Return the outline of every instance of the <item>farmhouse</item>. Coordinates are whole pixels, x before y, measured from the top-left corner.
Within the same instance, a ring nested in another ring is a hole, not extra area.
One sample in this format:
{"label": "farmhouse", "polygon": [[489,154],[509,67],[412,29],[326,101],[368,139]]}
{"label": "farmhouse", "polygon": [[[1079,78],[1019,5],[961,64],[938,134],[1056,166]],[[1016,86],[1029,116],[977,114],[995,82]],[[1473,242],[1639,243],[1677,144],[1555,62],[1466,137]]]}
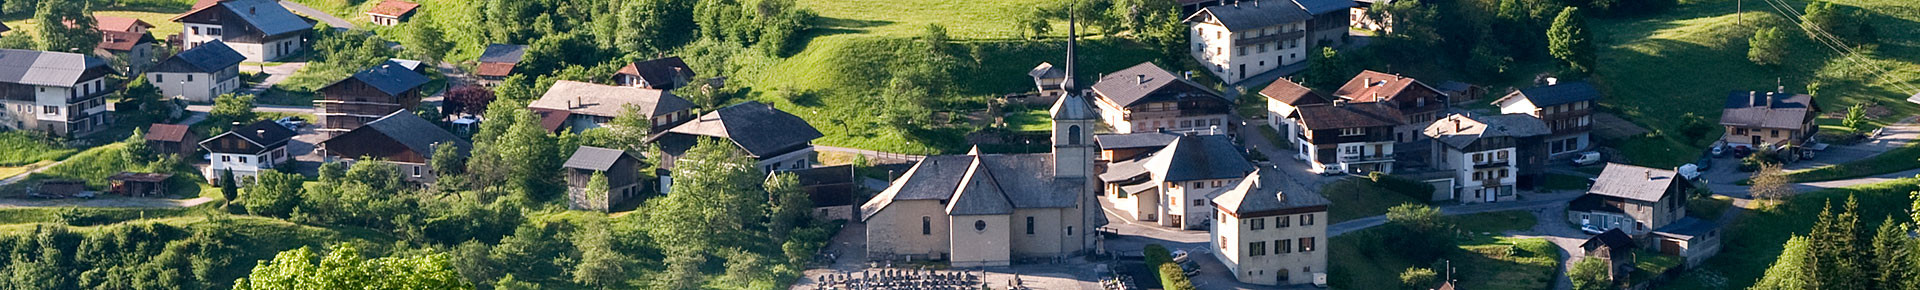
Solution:
{"label": "farmhouse", "polygon": [[1300,133],[1300,127],[1297,126],[1298,120],[1296,113],[1299,107],[1310,105],[1321,105],[1331,103],[1331,99],[1299,84],[1285,78],[1277,79],[1258,93],[1267,99],[1267,124],[1283,136],[1292,136]]}
{"label": "farmhouse", "polygon": [[478,64],[473,74],[482,79],[478,82],[489,87],[496,85],[514,72],[518,63],[522,61],[527,49],[527,45],[495,44],[489,44],[478,59]]}
{"label": "farmhouse", "polygon": [[95,15],[96,28],[101,34],[101,40],[96,46],[94,53],[99,56],[105,58],[122,60],[129,69],[128,75],[136,75],[150,67],[155,63],[158,53],[155,49],[158,41],[147,31],[155,26],[138,19],[108,16]]}
{"label": "farmhouse", "polygon": [[1105,197],[1130,219],[1142,221],[1157,221],[1160,226],[1188,229],[1203,229],[1212,215],[1208,213],[1213,209],[1206,200],[1217,195],[1231,183],[1246,177],[1255,167],[1247,161],[1233,141],[1224,135],[1187,135],[1177,137],[1171,142],[1148,156],[1113,162],[1099,177],[1104,183]]}
{"label": "farmhouse", "polygon": [[1610,229],[1619,229],[1639,240],[1651,232],[1680,220],[1686,216],[1686,193],[1692,190],[1692,183],[1678,177],[1674,171],[1613,163],[1608,163],[1587,193],[1569,203],[1567,220],[1575,225],[1603,230]]}
{"label": "farmhouse", "polygon": [[683,123],[693,119],[693,103],[664,90],[623,86],[613,86],[562,80],[553,84],[541,98],[529,104],[529,108],[542,112],[543,124],[550,123],[558,125],[555,129],[566,128],[575,133],[601,127],[630,109],[650,122],[653,128],[648,128],[648,132],[657,132]]}
{"label": "farmhouse", "polygon": [[321,132],[336,135],[359,127],[376,119],[383,118],[392,113],[418,107],[422,97],[420,87],[428,82],[428,78],[392,61],[387,61],[356,73],[351,76],[317,90],[318,98],[314,101]]}
{"label": "farmhouse", "polygon": [[411,2],[392,0],[384,0],[365,13],[369,16],[370,22],[378,25],[393,26],[409,19],[417,10],[420,4]]}
{"label": "farmhouse", "polygon": [[316,24],[312,20],[295,14],[272,0],[203,0],[192,10],[172,18],[172,21],[182,23],[183,29],[180,39],[184,49],[191,49],[216,40],[224,42],[246,57],[247,61],[260,62],[273,61],[296,54],[304,48],[305,35]]}
{"label": "farmhouse", "polygon": [[1576,82],[1560,83],[1550,81],[1548,85],[1518,90],[1494,101],[1503,114],[1528,114],[1540,119],[1548,125],[1551,133],[1545,140],[1548,154],[1556,156],[1585,150],[1592,145],[1592,140],[1589,132],[1592,124],[1591,117],[1600,94],[1596,89],[1586,82]]}
{"label": "farmhouse", "polygon": [[457,154],[464,156],[468,154],[472,146],[466,141],[420,117],[410,110],[399,110],[368,123],[322,141],[317,146],[329,160],[358,160],[366,158],[373,158],[398,165],[406,181],[420,183],[433,183],[437,178],[437,174],[430,165],[433,158],[437,158],[436,146],[443,144],[452,144]]}
{"label": "farmhouse", "polygon": [[1065,93],[1065,89],[1062,86],[1065,80],[1065,72],[1055,67],[1051,63],[1043,62],[1029,71],[1028,76],[1033,79],[1036,87],[1036,91],[1041,97],[1056,98]]}
{"label": "farmhouse", "polygon": [[1159,131],[1185,132],[1233,132],[1227,121],[1235,102],[1189,79],[1179,77],[1149,62],[1114,72],[1100,79],[1092,88],[1093,95],[1092,99],[1106,124],[1119,134]]}
{"label": "farmhouse", "polygon": [[1813,122],[1822,111],[1811,95],[1774,92],[1735,91],[1729,94],[1719,124],[1726,127],[1723,139],[1729,146],[1773,149],[1777,147],[1794,148],[1807,145],[1821,128]]}
{"label": "farmhouse", "polygon": [[181,157],[192,156],[197,149],[197,145],[201,140],[199,136],[191,131],[187,125],[169,124],[156,123],[151,125],[144,135],[145,143],[152,154],[159,155],[173,154]]}
{"label": "farmhouse", "polygon": [[[640,158],[624,150],[585,146],[579,146],[563,165],[566,171],[565,177],[568,185],[569,208],[580,210],[607,211],[616,205],[626,202],[631,198],[639,194],[644,188],[640,186]],[[591,177],[596,173],[601,174],[606,181],[607,191],[600,195],[592,194],[588,191]]]}
{"label": "farmhouse", "polygon": [[109,94],[107,78],[117,73],[105,60],[85,54],[26,50],[0,49],[0,109],[0,128],[12,130],[31,130],[62,137],[75,137],[84,136],[104,130],[114,120],[107,113],[106,98]]}
{"label": "farmhouse", "polygon": [[612,78],[617,85],[669,91],[688,85],[689,80],[693,79],[695,73],[680,57],[668,57],[629,64],[618,70]]}
{"label": "farmhouse", "polygon": [[1341,172],[1360,173],[1375,172],[1392,173],[1395,157],[1395,127],[1408,123],[1398,109],[1384,103],[1364,103],[1350,104],[1343,100],[1336,100],[1330,104],[1310,105],[1297,108],[1295,115],[1300,133],[1291,135],[1291,143],[1299,147],[1295,159],[1308,161],[1311,170],[1317,172]]}
{"label": "farmhouse", "polygon": [[1543,122],[1526,114],[1508,114],[1472,117],[1456,114],[1432,123],[1423,132],[1439,146],[1432,146],[1430,166],[1452,173],[1451,196],[1445,199],[1468,203],[1510,201],[1517,199],[1516,186],[1525,169],[1542,168],[1544,157],[1525,149],[1535,148],[1541,137],[1550,133]]}
{"label": "farmhouse", "polygon": [[214,101],[215,97],[236,91],[240,85],[238,65],[244,61],[245,57],[222,42],[215,40],[178,53],[159,63],[146,73],[147,80],[162,92],[164,96],[178,98],[193,102],[205,103]]}
{"label": "farmhouse", "polygon": [[[787,169],[804,169],[812,166],[816,154],[810,141],[825,136],[803,119],[754,100],[715,110],[650,137],[648,142],[657,142],[663,153],[660,162],[661,169],[671,169],[674,162],[680,158],[702,138],[719,138],[737,146],[756,160],[756,166],[765,172]],[[672,177],[662,173],[660,192],[666,192],[670,187]]]}
{"label": "farmhouse", "polygon": [[1441,117],[1440,113],[1448,107],[1445,94],[1413,78],[1368,70],[1360,73],[1343,85],[1333,93],[1334,97],[1352,103],[1384,103],[1396,109],[1406,117],[1406,122],[1394,129],[1393,134],[1395,141],[1401,143],[1412,143],[1418,140],[1427,124]]}
{"label": "farmhouse", "polygon": [[1211,72],[1227,83],[1238,83],[1249,78],[1303,61],[1312,53],[1319,53],[1320,47],[1337,46],[1346,41],[1349,22],[1349,9],[1356,4],[1350,0],[1268,0],[1264,1],[1238,1],[1228,4],[1203,8],[1185,19],[1189,24],[1190,54]]}

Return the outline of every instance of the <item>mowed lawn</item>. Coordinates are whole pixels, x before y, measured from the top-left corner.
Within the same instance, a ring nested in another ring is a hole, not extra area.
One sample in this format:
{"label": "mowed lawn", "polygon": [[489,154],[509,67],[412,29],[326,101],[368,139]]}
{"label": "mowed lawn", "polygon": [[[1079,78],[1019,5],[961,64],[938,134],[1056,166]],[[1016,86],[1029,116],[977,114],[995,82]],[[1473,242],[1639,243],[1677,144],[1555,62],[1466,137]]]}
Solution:
{"label": "mowed lawn", "polygon": [[[103,10],[95,11],[95,15],[122,17],[139,19],[155,26],[148,31],[159,41],[164,41],[168,35],[178,34],[182,29],[181,25],[169,19],[187,10],[169,11],[173,9],[157,8],[155,10],[170,10],[158,12],[150,11],[120,10]],[[30,18],[12,19],[4,22],[7,27],[14,29],[7,34],[26,33],[36,33],[38,29],[36,21]]]}
{"label": "mowed lawn", "polygon": [[1744,289],[1756,282],[1783,251],[1783,245],[1793,235],[1806,235],[1826,204],[1832,203],[1834,215],[1841,211],[1850,195],[1858,199],[1860,218],[1859,228],[1870,231],[1891,216],[1896,221],[1904,220],[1911,201],[1908,194],[1920,188],[1920,179],[1909,178],[1880,183],[1822,190],[1798,195],[1781,204],[1758,210],[1747,210],[1735,225],[1723,226],[1722,251],[1707,261],[1703,268],[1695,270],[1663,288],[1678,289]]}
{"label": "mowed lawn", "polygon": [[[1747,3],[1745,13],[1735,14],[1735,0],[1690,0],[1670,11],[1648,17],[1594,18],[1591,23],[1598,37],[1599,64],[1596,78],[1608,95],[1601,105],[1657,132],[1650,136],[1635,138],[1616,143],[1637,164],[1669,168],[1692,160],[1705,146],[1718,139],[1720,128],[1698,136],[1681,136],[1684,119],[1679,117],[1688,112],[1703,117],[1710,127],[1717,123],[1726,95],[1731,91],[1770,90],[1782,85],[1790,92],[1805,92],[1806,84],[1817,80],[1822,84],[1817,101],[1828,111],[1843,110],[1852,104],[1867,102],[1893,111],[1872,121],[1883,125],[1920,111],[1918,107],[1902,100],[1915,93],[1901,88],[1920,83],[1920,70],[1912,63],[1920,57],[1920,44],[1911,40],[1920,35],[1920,11],[1908,0],[1835,0],[1838,5],[1862,7],[1883,14],[1875,20],[1882,41],[1877,53],[1863,58],[1893,73],[1878,73],[1842,59],[1831,50],[1811,40],[1763,3]],[[1784,66],[1760,67],[1747,61],[1748,39],[1760,25],[1779,27],[1790,40],[1789,56]],[[1789,0],[1796,10],[1804,8],[1806,1]]]}
{"label": "mowed lawn", "polygon": [[[954,39],[983,39],[987,38],[1008,39],[1020,37],[1014,23],[1016,16],[1041,6],[1051,6],[1057,1],[1033,0],[980,0],[958,1],[936,0],[907,0],[889,1],[867,0],[799,0],[800,6],[815,11],[820,17],[820,22],[815,25],[835,29],[845,29],[860,34],[894,36],[912,36],[920,34],[928,24],[941,24]],[[1063,35],[1066,27],[1064,21],[1054,21],[1053,25]]]}
{"label": "mowed lawn", "polygon": [[[1459,250],[1443,255],[1456,270],[1455,277],[1464,289],[1547,289],[1555,278],[1555,270],[1563,259],[1558,248],[1546,240],[1537,238],[1523,239],[1499,236],[1501,232],[1527,229],[1537,222],[1533,214],[1525,211],[1504,211],[1449,217],[1466,236],[1460,243]],[[1395,234],[1380,226],[1331,238],[1329,245],[1330,281],[1332,287],[1340,289],[1403,289],[1397,275],[1411,267],[1429,267],[1433,266],[1412,261],[1399,252],[1378,250],[1386,247],[1385,236]]]}

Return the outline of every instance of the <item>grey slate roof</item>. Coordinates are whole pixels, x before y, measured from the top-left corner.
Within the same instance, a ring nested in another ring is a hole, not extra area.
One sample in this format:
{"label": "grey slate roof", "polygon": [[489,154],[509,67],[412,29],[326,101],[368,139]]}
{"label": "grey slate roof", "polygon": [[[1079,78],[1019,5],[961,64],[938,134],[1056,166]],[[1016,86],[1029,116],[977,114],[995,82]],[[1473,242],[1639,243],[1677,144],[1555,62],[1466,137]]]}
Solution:
{"label": "grey slate roof", "polygon": [[357,79],[387,94],[396,96],[425,84],[430,81],[428,78],[398,63],[389,60],[356,73],[349,78]]}
{"label": "grey slate roof", "polygon": [[221,71],[244,62],[245,57],[221,41],[215,40],[203,44],[192,49],[185,50],[171,57],[167,61],[178,61],[196,70],[195,72],[208,73]]}
{"label": "grey slate roof", "polygon": [[407,147],[413,151],[428,159],[434,158],[434,145],[443,142],[454,142],[457,151],[464,155],[471,149],[471,144],[467,141],[456,136],[450,132],[418,116],[410,110],[402,109],[355,129],[360,130],[366,129],[373,130]]}
{"label": "grey slate roof", "polygon": [[1721,226],[1715,222],[1689,217],[1685,217],[1655,230],[1655,234],[1674,238],[1685,239],[1691,239],[1697,236],[1705,235],[1719,228]]}
{"label": "grey slate roof", "polygon": [[1063,71],[1054,67],[1051,63],[1043,62],[1028,72],[1028,75],[1033,78],[1045,79],[1064,78],[1065,76]]}
{"label": "grey slate roof", "polygon": [[1810,95],[1802,94],[1787,95],[1783,92],[1770,95],[1766,92],[1734,91],[1728,95],[1720,124],[1735,126],[1786,129],[1800,129],[1809,114],[1820,111]]}
{"label": "grey slate roof", "polygon": [[[1207,7],[1186,19],[1190,22],[1201,21],[1206,14],[1231,31],[1244,31],[1302,21],[1310,19],[1314,15],[1301,5],[1290,1],[1245,1],[1237,4],[1219,5]],[[1316,8],[1327,9],[1321,6],[1332,6],[1316,4]]]}
{"label": "grey slate roof", "polygon": [[1475,141],[1485,138],[1512,137],[1525,137],[1545,135],[1552,133],[1544,122],[1530,115],[1517,113],[1474,117],[1458,114],[1452,115],[1432,123],[1423,131],[1427,135],[1442,143],[1454,148],[1459,149],[1467,147]]}
{"label": "grey slate roof", "polygon": [[[1632,250],[1637,248],[1633,238],[1618,228],[1614,228],[1597,235],[1591,237],[1581,245],[1581,248],[1590,251],[1602,246],[1608,247],[1611,252],[1609,257],[1624,257],[1631,254]],[[1587,253],[1587,255],[1594,255],[1594,253]]]}
{"label": "grey slate roof", "polygon": [[[294,131],[290,130],[279,124],[270,120],[261,120],[240,128],[234,129],[230,132],[243,138],[249,140],[267,147],[272,147],[278,143],[283,143],[297,135]],[[206,140],[212,141],[213,137]]]}
{"label": "grey slate roof", "polygon": [[1252,172],[1233,184],[1232,188],[1213,198],[1212,203],[1225,212],[1240,216],[1298,208],[1330,205],[1331,202],[1315,192],[1294,187],[1284,174],[1263,169]]}
{"label": "grey slate roof", "polygon": [[668,130],[671,133],[714,137],[728,139],[756,157],[770,156],[784,149],[807,144],[824,135],[800,117],[774,108],[770,105],[754,101],[749,101],[713,111]]}
{"label": "grey slate roof", "polygon": [[1182,135],[1162,132],[1144,132],[1142,133],[1120,134],[1099,134],[1094,136],[1095,141],[1099,146],[1103,150],[1139,148],[1162,147],[1169,145],[1177,138]]}
{"label": "grey slate roof", "polygon": [[[1011,209],[1030,208],[1068,208],[1078,205],[1080,194],[1087,194],[1086,178],[1056,178],[1053,173],[1053,159],[1051,154],[999,154],[930,156],[917,163],[887,188],[862,205],[860,214],[863,220],[871,217],[895,201],[914,200],[948,200],[950,214],[958,215],[1000,212],[1001,203],[992,199],[997,192]],[[966,186],[962,186],[962,181],[970,181]]]}
{"label": "grey slate roof", "polygon": [[1583,101],[1596,100],[1600,98],[1600,93],[1588,83],[1583,81],[1572,81],[1549,86],[1543,86],[1523,89],[1495,101],[1497,103],[1516,97],[1526,98],[1537,107],[1544,107]]}
{"label": "grey slate roof", "polygon": [[[1295,0],[1296,3],[1304,8],[1309,13],[1315,15],[1319,15],[1332,12],[1343,12],[1357,5],[1354,1],[1342,0]],[[1347,15],[1343,14],[1338,17],[1344,17]]]}
{"label": "grey slate roof", "polygon": [[1651,202],[1657,202],[1677,179],[1674,171],[1614,163],[1608,163],[1602,172],[1596,179],[1588,194],[1599,195]]}
{"label": "grey slate roof", "polygon": [[489,44],[477,61],[485,63],[518,63],[523,59],[526,52],[527,45],[497,44]]}
{"label": "grey slate roof", "polygon": [[107,66],[107,62],[99,58],[82,54],[30,50],[0,49],[0,82],[43,86],[72,87],[91,68]]}
{"label": "grey slate roof", "polygon": [[1244,177],[1256,168],[1240,153],[1239,149],[1226,135],[1205,135],[1201,136],[1180,136],[1171,144],[1149,156],[1144,166],[1162,181],[1173,182]]}
{"label": "grey slate roof", "polygon": [[1098,119],[1099,115],[1091,104],[1083,97],[1078,94],[1069,93],[1059,98],[1049,110],[1052,120],[1089,120]]}
{"label": "grey slate roof", "polygon": [[692,108],[694,104],[667,91],[625,86],[614,86],[564,80],[556,82],[537,100],[529,104],[529,108],[538,108],[568,111],[573,113],[606,117],[616,117],[625,111],[628,105],[635,106],[640,114],[644,117],[650,118]]}
{"label": "grey slate roof", "polygon": [[1109,164],[1106,172],[1099,175],[1102,181],[1111,183],[1124,181],[1145,175],[1149,172],[1145,166],[1145,160],[1138,159],[1130,160],[1116,161]]}
{"label": "grey slate roof", "polygon": [[227,0],[219,3],[231,11],[242,20],[257,28],[266,35],[270,36],[302,31],[311,29],[314,25],[305,18],[293,13],[273,0]]}
{"label": "grey slate roof", "polygon": [[1179,99],[1199,97],[1208,97],[1217,98],[1230,104],[1235,101],[1190,80],[1180,78],[1150,62],[1146,62],[1114,72],[1103,77],[1091,88],[1094,92],[1121,107],[1128,107],[1146,99],[1170,98]]}
{"label": "grey slate roof", "polygon": [[1301,121],[1310,129],[1317,130],[1346,128],[1357,128],[1391,126],[1395,126],[1408,123],[1406,116],[1399,110],[1380,102],[1350,104],[1321,104],[1302,106],[1297,108]]}
{"label": "grey slate roof", "polygon": [[607,171],[623,156],[630,156],[630,154],[623,150],[605,148],[588,146],[579,146],[562,167],[569,168],[599,171]]}
{"label": "grey slate roof", "polygon": [[401,66],[410,70],[418,70],[422,62],[418,60],[400,59],[389,59],[389,61],[393,62]]}

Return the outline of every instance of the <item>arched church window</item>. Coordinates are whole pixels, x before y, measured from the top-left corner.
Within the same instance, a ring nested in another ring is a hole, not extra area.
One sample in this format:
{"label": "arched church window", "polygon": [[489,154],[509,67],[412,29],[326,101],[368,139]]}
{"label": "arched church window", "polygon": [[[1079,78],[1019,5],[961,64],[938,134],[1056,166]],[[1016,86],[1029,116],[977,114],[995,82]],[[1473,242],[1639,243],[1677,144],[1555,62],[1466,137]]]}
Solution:
{"label": "arched church window", "polygon": [[1068,135],[1067,140],[1069,145],[1079,145],[1081,142],[1081,129],[1078,125],[1073,125],[1068,127]]}

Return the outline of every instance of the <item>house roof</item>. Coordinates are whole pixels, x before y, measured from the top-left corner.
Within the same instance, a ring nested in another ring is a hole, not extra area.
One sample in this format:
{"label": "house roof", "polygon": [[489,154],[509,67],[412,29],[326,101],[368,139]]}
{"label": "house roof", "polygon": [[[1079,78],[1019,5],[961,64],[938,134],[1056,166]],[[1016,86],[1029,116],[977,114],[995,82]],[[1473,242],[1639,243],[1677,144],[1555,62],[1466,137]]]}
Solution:
{"label": "house roof", "polygon": [[1095,143],[1099,145],[1102,150],[1140,148],[1163,147],[1175,142],[1173,141],[1181,135],[1172,133],[1158,132],[1141,132],[1143,133],[1120,134],[1100,134],[1094,136]]}
{"label": "house roof", "polygon": [[1451,147],[1458,149],[1467,147],[1475,141],[1485,138],[1512,137],[1525,137],[1546,135],[1551,133],[1546,124],[1537,118],[1526,114],[1507,114],[1471,117],[1460,114],[1455,114],[1432,123],[1423,131],[1426,135]]}
{"label": "house roof", "polygon": [[697,73],[679,57],[675,56],[632,63],[620,68],[616,73],[638,76],[650,84],[672,84],[674,80],[675,68],[679,69],[678,73],[689,79]]}
{"label": "house roof", "polygon": [[107,62],[91,55],[71,53],[8,49],[0,49],[0,82],[43,86],[72,87],[90,69],[107,67]]}
{"label": "house roof", "polygon": [[356,79],[386,94],[396,96],[417,88],[429,82],[428,78],[398,63],[389,60],[356,73],[349,78]]}
{"label": "house roof", "polygon": [[1729,95],[1719,124],[1732,126],[1788,129],[1801,129],[1809,115],[1819,111],[1811,95],[1801,94],[1789,95],[1785,93],[1740,91],[1733,91]]}
{"label": "house roof", "polygon": [[1406,117],[1397,109],[1382,103],[1367,103],[1345,104],[1318,104],[1299,107],[1298,112],[1303,123],[1310,129],[1362,128],[1367,127],[1394,126],[1407,123]]}
{"label": "house roof", "polygon": [[133,32],[136,25],[143,26],[147,28],[152,28],[156,26],[139,19],[122,17],[99,15],[93,15],[96,22],[96,29],[105,32],[109,31],[126,32]]}
{"label": "house roof", "polygon": [[265,35],[278,35],[309,30],[314,26],[313,22],[288,10],[273,0],[222,0],[210,4],[203,2],[197,4],[194,10],[175,16],[171,20],[177,22],[188,16],[200,13],[214,7],[224,7],[241,20],[258,29]]}
{"label": "house roof", "polygon": [[1161,180],[1169,182],[1234,178],[1243,177],[1256,168],[1241,154],[1240,149],[1226,135],[1197,135],[1195,136],[1180,136],[1175,141],[1151,155],[1143,165]]}
{"label": "house roof", "polygon": [[643,117],[650,118],[690,109],[695,105],[689,101],[662,90],[621,86],[613,86],[563,80],[555,82],[541,98],[529,104],[529,108],[537,108],[569,111],[573,114],[591,115],[605,117],[616,117],[623,113],[628,106],[633,106]]}
{"label": "house roof", "polygon": [[1064,78],[1065,76],[1063,71],[1054,67],[1051,63],[1046,62],[1042,62],[1033,69],[1029,71],[1028,75],[1033,78],[1042,79],[1047,79]]}
{"label": "house roof", "polygon": [[1409,90],[1424,89],[1438,91],[1413,78],[1369,70],[1365,70],[1344,84],[1333,93],[1336,97],[1349,99],[1355,102],[1380,102],[1394,99]]}
{"label": "house roof", "polygon": [[1266,88],[1262,89],[1259,93],[1269,99],[1296,106],[1309,104],[1326,103],[1330,102],[1328,98],[1288,79],[1280,78],[1269,84]]}
{"label": "house roof", "polygon": [[524,57],[528,46],[524,45],[502,44],[489,44],[477,61],[483,63],[519,63]]}
{"label": "house roof", "polygon": [[1582,195],[1569,202],[1568,207],[1570,211],[1581,212],[1603,212],[1624,213],[1624,210],[1616,206],[1607,203],[1605,196],[1588,194]]}
{"label": "house roof", "polygon": [[599,171],[608,171],[622,156],[632,156],[624,150],[587,146],[579,146],[562,167],[569,168]]}
{"label": "house roof", "polygon": [[2,33],[7,32],[13,30],[9,27],[8,27],[2,23],[0,23],[0,33]]}
{"label": "house roof", "polygon": [[151,35],[147,33],[143,33],[116,31],[101,31],[101,42],[96,46],[99,49],[116,52],[123,52],[130,51],[139,44],[146,43],[157,43],[157,40]]}
{"label": "house roof", "polygon": [[1095,108],[1082,96],[1078,94],[1067,94],[1055,100],[1057,101],[1048,109],[1052,120],[1089,120],[1098,119],[1099,115]]}
{"label": "house roof", "polygon": [[1139,177],[1145,176],[1150,172],[1145,166],[1147,160],[1143,159],[1131,159],[1129,160],[1113,161],[1108,166],[1106,172],[1102,173],[1098,176],[1102,181],[1111,183],[1127,181]]}
{"label": "house roof", "polygon": [[713,111],[668,130],[671,133],[716,137],[730,140],[754,156],[761,157],[770,156],[784,149],[807,144],[824,135],[802,118],[777,109],[771,105],[752,100]]}
{"label": "house roof", "polygon": [[481,63],[477,65],[475,75],[486,76],[504,77],[510,75],[517,65],[516,63]]}
{"label": "house roof", "polygon": [[1720,225],[1714,222],[1690,217],[1684,217],[1657,229],[1655,229],[1654,233],[1661,236],[1686,240],[1690,240],[1695,237],[1709,234],[1713,231],[1719,229]]}
{"label": "house roof", "polygon": [[1614,163],[1608,163],[1589,190],[1588,194],[1616,197],[1641,201],[1658,202],[1676,180],[1676,173],[1670,170],[1666,170]]}
{"label": "house roof", "polygon": [[1131,106],[1144,100],[1169,98],[1176,99],[1203,97],[1217,98],[1228,103],[1234,101],[1187,79],[1180,78],[1150,62],[1144,62],[1131,67],[1114,72],[1101,78],[1092,88],[1095,93],[1122,107]]}
{"label": "house roof", "polygon": [[[779,173],[792,175],[801,187],[805,188],[815,207],[842,206],[852,206],[854,201],[855,182],[857,178],[851,165],[837,165],[778,171]],[[774,174],[767,177],[772,178]]]}
{"label": "house roof", "polygon": [[1475,85],[1457,81],[1445,81],[1434,87],[1434,88],[1443,92],[1463,92],[1470,89]]}
{"label": "house roof", "polygon": [[[293,137],[297,135],[297,133],[271,120],[261,120],[222,134],[232,134],[257,144],[270,148],[277,144],[285,143]],[[209,138],[201,142],[211,142],[218,138]]]}
{"label": "house roof", "polygon": [[169,58],[166,62],[178,62],[186,64],[188,68],[192,68],[196,72],[218,72],[235,66],[245,61],[245,57],[221,41],[215,40],[203,44],[194,48],[182,51]]}
{"label": "house roof", "polygon": [[145,136],[145,140],[152,141],[182,142],[187,134],[189,126],[184,125],[155,123],[151,125]]}
{"label": "house roof", "polygon": [[[1044,153],[1032,154],[995,154],[930,156],[918,162],[887,188],[860,207],[861,220],[870,218],[896,201],[913,200],[948,200],[948,213],[956,215],[1008,212],[1006,206],[1012,209],[1035,208],[1067,208],[1078,206],[1079,198],[1087,191],[1085,178],[1056,178],[1053,173],[1053,155]],[[962,181],[968,181],[964,187]]]}
{"label": "house roof", "polygon": [[1315,192],[1298,188],[1283,174],[1262,168],[1253,172],[1231,185],[1231,189],[1222,192],[1211,200],[1213,204],[1223,211],[1240,217],[1265,216],[1261,214],[1283,211],[1289,209],[1323,206],[1328,206],[1331,202]]}
{"label": "house roof", "polygon": [[1624,257],[1629,255],[1637,247],[1632,237],[1627,234],[1618,228],[1614,228],[1586,240],[1581,246],[1582,249],[1591,250],[1596,249],[1601,246],[1605,246],[1609,248],[1610,253],[1609,257]]}
{"label": "house roof", "polygon": [[[1189,22],[1217,22],[1231,31],[1242,31],[1302,21],[1310,19],[1314,13],[1309,12],[1305,7],[1293,1],[1250,1],[1244,3],[1210,6],[1202,9],[1185,20]],[[1316,2],[1315,8],[1326,9],[1325,5],[1321,4],[1316,0],[1304,0]]]}
{"label": "house roof", "polygon": [[549,132],[555,132],[563,126],[571,115],[571,111],[555,109],[535,108],[528,108],[541,118],[541,126]]}
{"label": "house roof", "polygon": [[390,58],[389,61],[393,62],[407,69],[412,70],[419,70],[420,66],[423,62],[417,60]]}
{"label": "house roof", "polygon": [[[456,136],[450,132],[420,117],[410,110],[402,109],[377,119],[351,131],[370,130],[390,139],[425,158],[430,159],[434,157],[434,145],[445,142],[453,142],[457,151],[464,155],[471,149],[471,144],[467,141]],[[329,143],[329,147],[345,145],[354,146],[353,144],[335,144]]]}
{"label": "house roof", "polygon": [[411,2],[392,0],[386,0],[381,2],[366,13],[394,17],[398,17],[414,11],[420,4]]}
{"label": "house roof", "polygon": [[1521,89],[1493,102],[1498,103],[1517,97],[1527,99],[1537,107],[1551,106],[1576,102],[1596,100],[1600,99],[1600,93],[1588,83],[1583,81],[1574,81],[1552,85]]}

